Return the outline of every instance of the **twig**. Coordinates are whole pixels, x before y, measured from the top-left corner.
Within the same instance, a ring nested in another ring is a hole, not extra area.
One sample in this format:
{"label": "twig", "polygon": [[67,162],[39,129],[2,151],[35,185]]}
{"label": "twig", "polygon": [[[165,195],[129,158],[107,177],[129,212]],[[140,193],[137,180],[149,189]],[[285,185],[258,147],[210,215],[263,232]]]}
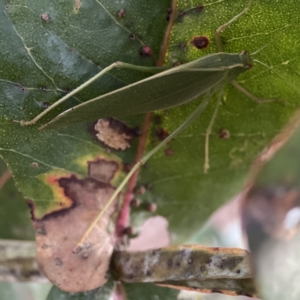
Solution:
{"label": "twig", "polygon": [[40,271],[37,264],[35,260],[36,252],[36,247],[35,242],[27,241],[0,240],[0,281],[13,282],[28,282],[49,283],[49,282]]}

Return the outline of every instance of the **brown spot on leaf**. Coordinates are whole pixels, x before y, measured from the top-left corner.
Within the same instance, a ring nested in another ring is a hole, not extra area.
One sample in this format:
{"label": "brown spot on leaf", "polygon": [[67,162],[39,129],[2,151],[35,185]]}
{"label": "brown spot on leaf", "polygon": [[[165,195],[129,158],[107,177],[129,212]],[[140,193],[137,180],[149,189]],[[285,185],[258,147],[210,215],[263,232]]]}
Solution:
{"label": "brown spot on leaf", "polygon": [[62,260],[58,257],[55,257],[54,260],[54,264],[57,266],[62,266],[63,264]]}
{"label": "brown spot on leaf", "polygon": [[224,129],[221,129],[218,133],[218,137],[221,139],[229,139],[230,137],[230,132],[226,129],[222,128]]}
{"label": "brown spot on leaf", "polygon": [[95,161],[89,161],[88,164],[88,176],[98,181],[105,183],[110,183],[119,169],[119,163],[113,160],[99,159]]}
{"label": "brown spot on leaf", "polygon": [[126,13],[125,9],[119,9],[117,13],[118,17],[122,19],[123,18],[125,17]]}
{"label": "brown spot on leaf", "polygon": [[31,168],[35,169],[38,168],[39,164],[37,162],[33,162],[31,165]]}
{"label": "brown spot on leaf", "polygon": [[141,186],[136,187],[134,191],[136,194],[140,194],[141,195],[145,194],[146,190],[145,186],[141,185]]}
{"label": "brown spot on leaf", "polygon": [[160,141],[162,141],[167,138],[170,134],[168,131],[162,128],[161,128],[156,131],[156,135]]}
{"label": "brown spot on leaf", "polygon": [[202,49],[206,48],[209,44],[209,39],[205,36],[200,36],[198,37],[194,37],[191,42],[191,44],[195,46],[198,49]]}
{"label": "brown spot on leaf", "polygon": [[140,206],[141,202],[139,199],[134,198],[134,199],[131,200],[130,205],[131,207],[135,207],[136,208]]}
{"label": "brown spot on leaf", "polygon": [[133,138],[136,137],[136,130],[128,126],[124,123],[116,119],[112,118],[108,118],[106,119],[99,119],[93,126],[92,132],[98,140],[102,142],[107,146],[113,149],[120,150],[125,150],[130,147],[130,143]]}
{"label": "brown spot on leaf", "polygon": [[49,102],[42,102],[42,108],[47,108],[51,106],[51,103]]}
{"label": "brown spot on leaf", "polygon": [[146,211],[153,213],[154,212],[157,210],[157,205],[154,203],[146,203],[144,206]]}
{"label": "brown spot on leaf", "polygon": [[75,0],[74,11],[76,14],[78,12],[82,4],[82,1],[80,0]]}
{"label": "brown spot on leaf", "polygon": [[[114,240],[107,231],[110,217],[114,212],[116,208],[116,202],[107,210],[89,235],[78,254],[73,254],[72,251],[86,230],[107,202],[115,189],[109,184],[98,181],[92,178],[80,179],[74,176],[60,178],[57,182],[66,195],[74,205],[68,209],[64,209],[63,213],[59,212],[54,212],[45,216],[40,220],[34,221],[34,226],[45,228],[47,235],[36,235],[37,251],[37,261],[39,266],[51,282],[57,285],[61,289],[72,293],[94,289],[102,285],[107,281],[106,274],[114,245]],[[45,244],[52,247],[44,247]],[[64,263],[60,265],[60,261]],[[58,271],[58,264],[60,267]]]}
{"label": "brown spot on leaf", "polygon": [[148,57],[152,56],[152,49],[148,46],[144,46],[140,51],[140,55],[143,56]]}
{"label": "brown spot on leaf", "polygon": [[50,15],[48,13],[44,13],[41,15],[41,19],[45,22],[49,22],[51,19]]}

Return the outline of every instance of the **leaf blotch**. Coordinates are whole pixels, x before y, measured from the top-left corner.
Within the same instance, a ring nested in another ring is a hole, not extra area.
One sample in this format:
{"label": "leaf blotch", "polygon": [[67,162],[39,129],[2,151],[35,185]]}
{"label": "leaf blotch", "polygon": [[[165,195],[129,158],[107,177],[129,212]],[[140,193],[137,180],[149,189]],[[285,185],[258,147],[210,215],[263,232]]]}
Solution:
{"label": "leaf blotch", "polygon": [[103,143],[110,148],[117,150],[125,150],[130,147],[130,143],[137,135],[136,128],[132,128],[120,121],[116,119],[112,118],[105,119],[99,119],[92,127],[90,131],[95,137],[99,141]]}
{"label": "leaf blotch", "polygon": [[34,162],[31,164],[31,168],[35,169],[39,167],[39,164],[37,162]]}
{"label": "leaf blotch", "polygon": [[117,16],[121,19],[125,17],[126,13],[125,9],[119,9],[117,13]]}
{"label": "leaf blotch", "polygon": [[130,207],[135,208],[139,207],[141,203],[142,202],[138,199],[134,198],[135,199],[132,199],[130,203]]}
{"label": "leaf blotch", "polygon": [[[72,293],[94,289],[104,284],[107,280],[106,275],[112,253],[114,246],[114,242],[107,230],[111,216],[116,210],[118,200],[107,210],[90,233],[81,247],[78,247],[76,254],[72,254],[75,246],[89,226],[91,222],[103,208],[115,190],[110,183],[100,182],[93,178],[80,179],[73,175],[69,177],[62,177],[56,180],[59,186],[63,190],[65,197],[69,198],[73,205],[72,207],[46,215],[42,220],[34,221],[34,227],[45,228],[47,235],[36,235],[37,251],[37,261],[44,274],[61,289]],[[44,244],[52,246],[45,249]]]}
{"label": "leaf blotch", "polygon": [[146,203],[145,206],[145,210],[149,212],[154,213],[157,209],[157,205],[154,203]]}
{"label": "leaf blotch", "polygon": [[191,42],[191,44],[197,48],[198,49],[203,49],[207,48],[209,44],[209,40],[208,37],[204,36],[197,36],[199,37],[194,37]]}
{"label": "leaf blotch", "polygon": [[152,51],[151,47],[147,46],[146,46],[142,47],[142,48],[139,53],[140,53],[140,55],[144,57],[148,57],[152,56]]}
{"label": "leaf blotch", "polygon": [[230,137],[230,133],[227,129],[223,128],[218,132],[218,137],[221,139],[229,139]]}
{"label": "leaf blotch", "polygon": [[111,160],[101,159],[99,159],[95,161],[89,161],[88,164],[88,176],[98,181],[105,183],[110,183],[115,176],[120,167],[117,161]]}
{"label": "leaf blotch", "polygon": [[51,19],[50,15],[48,13],[44,13],[41,15],[41,19],[45,22],[46,22],[46,23],[50,21]]}
{"label": "leaf blotch", "polygon": [[54,261],[55,265],[58,266],[62,266],[63,264],[62,260],[60,258],[56,257],[55,256]]}

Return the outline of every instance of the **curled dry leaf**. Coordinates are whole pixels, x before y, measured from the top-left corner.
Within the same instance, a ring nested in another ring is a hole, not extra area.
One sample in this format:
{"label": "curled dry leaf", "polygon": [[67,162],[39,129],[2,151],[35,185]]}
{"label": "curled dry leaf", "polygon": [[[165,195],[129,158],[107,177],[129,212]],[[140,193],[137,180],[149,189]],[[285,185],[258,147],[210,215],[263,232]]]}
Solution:
{"label": "curled dry leaf", "polygon": [[[77,292],[91,290],[103,285],[107,280],[107,272],[114,245],[114,238],[107,231],[111,215],[116,211],[116,203],[108,209],[88,236],[79,252],[73,254],[73,250],[85,232],[109,199],[115,189],[107,180],[113,178],[116,171],[116,162],[99,160],[93,162],[89,162],[89,176],[81,180],[74,175],[66,177],[51,175],[52,188],[60,200],[59,195],[63,194],[71,203],[70,207],[57,211],[51,212],[39,219],[35,213],[35,206],[31,203],[33,221],[36,232],[37,254],[37,261],[40,268],[50,281],[62,290],[74,293]],[[107,174],[109,169],[112,174]],[[101,171],[106,173],[101,175]],[[101,169],[104,164],[105,168]],[[99,181],[102,177],[103,181]]]}

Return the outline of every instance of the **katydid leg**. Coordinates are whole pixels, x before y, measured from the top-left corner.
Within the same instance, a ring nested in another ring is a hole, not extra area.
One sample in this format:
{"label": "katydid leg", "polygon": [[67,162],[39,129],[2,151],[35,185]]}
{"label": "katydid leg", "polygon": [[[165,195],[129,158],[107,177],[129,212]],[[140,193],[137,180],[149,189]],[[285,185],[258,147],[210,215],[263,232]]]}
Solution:
{"label": "katydid leg", "polygon": [[151,73],[153,74],[161,72],[167,69],[166,67],[152,67],[138,66],[122,62],[115,62],[105,68],[97,74],[84,83],[79,86],[75,89],[57,101],[46,109],[41,113],[31,120],[29,121],[19,121],[22,126],[32,125],[36,123],[38,121],[44,116],[56,107],[88,86],[98,79],[112,70],[116,68],[121,68],[135,70],[143,72]]}
{"label": "katydid leg", "polygon": [[256,102],[259,104],[265,103],[279,101],[276,99],[261,99],[252,94],[238,83],[236,81],[232,81],[231,83],[234,87],[247,96],[247,97]]}
{"label": "katydid leg", "polygon": [[209,139],[212,129],[213,125],[217,115],[221,100],[221,99],[223,95],[223,92],[222,89],[218,96],[218,99],[216,107],[213,114],[212,118],[206,131],[205,140],[205,150],[204,169],[204,174],[207,174],[209,167],[210,169],[209,160]]}
{"label": "katydid leg", "polygon": [[107,209],[113,202],[116,198],[120,192],[127,183],[136,170],[141,166],[149,159],[172,139],[178,135],[192,123],[194,122],[203,111],[207,105],[210,99],[209,97],[206,97],[201,103],[191,114],[180,126],[165,139],[149,152],[138,161],[134,166],[115,191],[104,207],[86,231],[74,249],[74,253],[78,253],[78,251],[84,247],[84,243],[89,234],[98,222]]}
{"label": "katydid leg", "polygon": [[221,52],[223,52],[222,42],[221,41],[220,35],[222,31],[223,31],[230,25],[242,16],[248,12],[252,4],[253,0],[249,0],[248,6],[242,11],[233,18],[226,23],[222,25],[216,30],[215,35],[215,39],[218,51]]}

